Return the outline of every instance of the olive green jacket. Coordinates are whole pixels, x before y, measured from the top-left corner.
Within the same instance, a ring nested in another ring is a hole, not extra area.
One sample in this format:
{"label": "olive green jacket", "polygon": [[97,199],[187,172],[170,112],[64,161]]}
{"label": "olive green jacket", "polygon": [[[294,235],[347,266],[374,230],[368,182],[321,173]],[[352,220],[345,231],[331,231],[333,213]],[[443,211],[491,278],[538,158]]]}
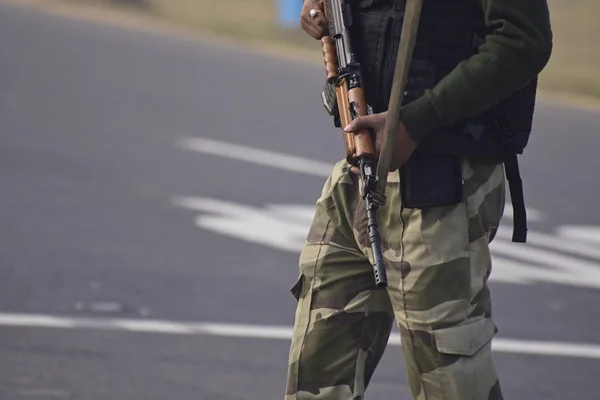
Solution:
{"label": "olive green jacket", "polygon": [[547,0],[479,0],[484,13],[485,21],[491,32],[477,54],[460,64],[434,87],[426,91],[422,97],[404,106],[401,112],[400,119],[413,139],[418,142],[428,133],[438,127],[449,125],[466,118],[480,114],[493,106],[512,93],[525,85],[533,78],[539,74],[549,61],[552,50],[552,34]]}

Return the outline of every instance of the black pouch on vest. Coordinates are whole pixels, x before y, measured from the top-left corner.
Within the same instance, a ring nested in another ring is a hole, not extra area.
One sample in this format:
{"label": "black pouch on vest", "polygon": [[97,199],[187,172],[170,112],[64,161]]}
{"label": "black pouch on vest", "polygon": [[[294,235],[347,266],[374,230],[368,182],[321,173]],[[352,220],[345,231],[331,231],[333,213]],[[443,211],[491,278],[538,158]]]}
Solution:
{"label": "black pouch on vest", "polygon": [[407,208],[423,208],[445,206],[460,203],[463,199],[463,182],[460,159],[456,156],[441,154],[420,152],[416,151],[409,160],[400,170],[400,185],[402,205]]}

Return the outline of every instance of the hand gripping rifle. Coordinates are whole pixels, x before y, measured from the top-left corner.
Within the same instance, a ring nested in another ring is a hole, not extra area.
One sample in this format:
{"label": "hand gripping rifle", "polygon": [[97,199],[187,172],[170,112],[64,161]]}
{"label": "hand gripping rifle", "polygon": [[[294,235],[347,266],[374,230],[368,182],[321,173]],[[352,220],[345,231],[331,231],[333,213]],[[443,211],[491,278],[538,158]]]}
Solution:
{"label": "hand gripping rifle", "polygon": [[[407,0],[406,12],[393,81],[391,102],[384,130],[380,160],[378,166],[373,133],[368,130],[362,130],[356,134],[343,132],[346,152],[346,159],[350,164],[359,168],[363,185],[362,195],[365,200],[368,222],[369,239],[373,254],[374,263],[373,267],[376,287],[387,288],[387,278],[376,217],[376,210],[385,204],[385,185],[394,147],[395,134],[401,103],[401,93],[403,93],[416,36],[423,0]],[[322,100],[328,113],[335,117],[335,126],[344,128],[357,117],[367,115],[370,111],[366,102],[362,85],[361,67],[352,48],[349,30],[352,24],[351,4],[349,0],[324,0],[324,12],[329,24],[329,36],[323,37],[321,41],[327,78]]]}

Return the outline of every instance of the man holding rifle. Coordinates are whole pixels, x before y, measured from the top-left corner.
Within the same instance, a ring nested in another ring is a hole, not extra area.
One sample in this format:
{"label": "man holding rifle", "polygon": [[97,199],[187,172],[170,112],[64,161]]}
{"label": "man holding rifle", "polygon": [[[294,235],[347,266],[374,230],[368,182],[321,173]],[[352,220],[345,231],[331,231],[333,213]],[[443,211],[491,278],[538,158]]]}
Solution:
{"label": "man holding rifle", "polygon": [[[503,398],[491,354],[491,342],[498,329],[492,319],[491,295],[487,283],[491,270],[490,244],[498,228],[505,205],[505,182],[507,180],[515,215],[513,241],[526,242],[525,210],[517,157],[527,145],[533,119],[537,77],[548,62],[553,47],[547,0],[425,0],[400,110],[385,193],[385,200],[376,213],[388,287],[377,286],[373,274],[374,256],[371,223],[365,211],[364,172],[351,156],[336,164],[316,205],[316,212],[300,258],[300,276],[292,291],[298,302],[290,355],[285,400],[361,399],[384,352],[395,318],[400,330],[408,383],[414,400],[497,400]],[[389,104],[397,50],[408,0],[305,0],[301,16],[302,29],[317,40],[330,36],[329,7],[338,6],[360,71],[361,88],[373,114],[353,116],[347,125],[337,110],[336,124],[353,136],[367,129],[373,133],[374,151],[378,157]]]}

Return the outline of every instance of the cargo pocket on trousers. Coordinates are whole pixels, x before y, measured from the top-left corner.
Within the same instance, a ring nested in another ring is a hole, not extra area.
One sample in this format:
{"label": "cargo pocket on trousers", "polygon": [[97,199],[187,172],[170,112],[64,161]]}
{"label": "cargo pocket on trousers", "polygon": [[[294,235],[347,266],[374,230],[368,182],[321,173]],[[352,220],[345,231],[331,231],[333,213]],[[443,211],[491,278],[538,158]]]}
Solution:
{"label": "cargo pocket on trousers", "polygon": [[453,327],[435,330],[433,332],[437,349],[442,354],[458,355],[472,357],[494,337],[498,330],[493,321],[489,318],[484,317],[479,319],[469,321]]}

